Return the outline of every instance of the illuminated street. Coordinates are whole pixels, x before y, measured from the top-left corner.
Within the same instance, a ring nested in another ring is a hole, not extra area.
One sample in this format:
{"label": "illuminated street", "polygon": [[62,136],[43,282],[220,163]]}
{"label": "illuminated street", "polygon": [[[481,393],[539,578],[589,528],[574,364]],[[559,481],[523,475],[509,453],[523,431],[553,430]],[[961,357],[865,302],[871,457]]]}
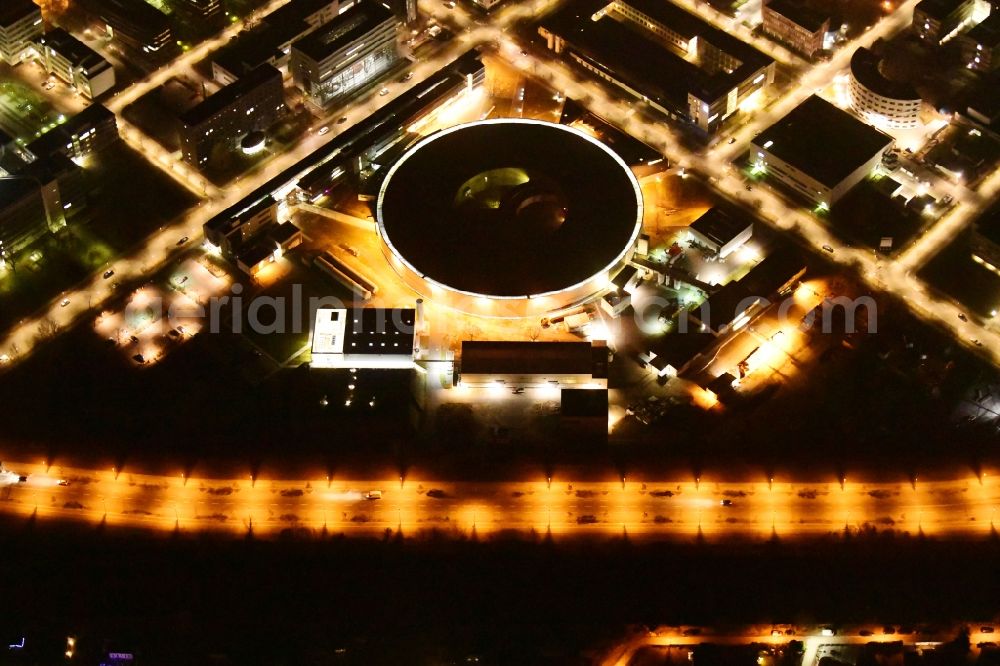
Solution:
{"label": "illuminated street", "polygon": [[939,538],[993,539],[1000,497],[1000,482],[993,476],[947,481],[920,481],[913,487],[907,483],[818,483],[788,482],[741,483],[637,480],[580,483],[557,478],[530,482],[476,483],[439,482],[411,473],[404,479],[327,479],[297,480],[184,478],[55,467],[46,472],[45,465],[5,462],[6,467],[28,476],[27,482],[6,487],[0,510],[13,515],[145,529],[242,533],[251,528],[258,535],[275,534],[291,526],[354,535],[379,534],[388,529],[414,536],[426,530],[485,535],[506,530],[552,534],[558,536],[615,537],[624,534],[637,539],[805,539],[868,530],[890,530]]}
{"label": "illuminated street", "polygon": [[[904,636],[883,633],[882,627],[851,627],[849,632],[841,631],[836,635],[823,635],[823,630],[817,627],[805,627],[789,625],[766,627],[750,627],[750,631],[721,634],[706,634],[700,631],[698,636],[689,635],[670,627],[657,628],[647,636],[635,638],[624,645],[618,646],[601,662],[606,666],[628,666],[639,651],[654,648],[690,648],[708,642],[717,645],[744,646],[754,644],[762,646],[780,646],[786,641],[795,639],[804,643],[804,653],[801,659],[802,666],[816,666],[822,658],[832,656],[832,651],[852,646],[858,648],[870,644],[889,644],[901,641],[930,648],[940,645],[952,637],[944,631],[928,635]],[[969,637],[973,646],[992,640],[990,633],[972,632]],[[828,628],[827,634],[833,634]],[[856,632],[863,631],[864,635]]]}

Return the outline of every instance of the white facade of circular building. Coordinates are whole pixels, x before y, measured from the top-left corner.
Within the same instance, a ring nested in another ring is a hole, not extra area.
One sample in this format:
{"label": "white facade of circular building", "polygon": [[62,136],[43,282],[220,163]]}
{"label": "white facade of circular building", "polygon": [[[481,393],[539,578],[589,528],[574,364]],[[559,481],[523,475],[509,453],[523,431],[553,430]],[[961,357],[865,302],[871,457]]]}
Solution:
{"label": "white facade of circular building", "polygon": [[875,53],[863,47],[859,47],[852,56],[850,71],[850,95],[852,106],[867,122],[878,127],[894,129],[914,128],[920,125],[919,117],[923,100],[912,85],[887,79],[880,71],[880,59]]}

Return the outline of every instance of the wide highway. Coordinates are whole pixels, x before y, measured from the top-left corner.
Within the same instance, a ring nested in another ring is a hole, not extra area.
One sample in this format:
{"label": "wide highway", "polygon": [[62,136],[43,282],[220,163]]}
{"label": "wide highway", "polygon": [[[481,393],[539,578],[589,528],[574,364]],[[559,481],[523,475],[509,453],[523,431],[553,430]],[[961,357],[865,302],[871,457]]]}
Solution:
{"label": "wide highway", "polygon": [[478,483],[437,481],[412,475],[401,479],[214,479],[134,474],[110,470],[76,469],[7,461],[4,467],[27,479],[0,487],[0,513],[43,521],[68,521],[161,531],[277,534],[290,528],[361,536],[396,531],[412,536],[432,529],[464,535],[484,535],[505,531],[563,536],[629,537],[642,539],[813,538],[875,529],[950,538],[985,539],[995,535],[994,523],[1000,500],[1000,480],[990,475],[945,481],[882,483],[839,482],[821,483],[728,483],[709,480],[575,482],[563,479]]}

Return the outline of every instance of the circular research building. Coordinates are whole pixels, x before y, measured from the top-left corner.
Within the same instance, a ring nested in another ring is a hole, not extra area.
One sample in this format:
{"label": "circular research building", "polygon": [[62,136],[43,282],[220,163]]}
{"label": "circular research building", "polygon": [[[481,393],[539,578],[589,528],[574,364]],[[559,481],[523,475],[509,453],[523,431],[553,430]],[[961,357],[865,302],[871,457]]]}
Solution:
{"label": "circular research building", "polygon": [[565,126],[533,120],[503,119],[475,122],[446,129],[418,141],[389,169],[378,194],[376,216],[382,250],[392,265],[409,285],[427,298],[465,312],[492,317],[522,317],[552,311],[582,302],[607,286],[610,277],[631,257],[641,228],[642,198],[638,182],[628,166],[608,147],[589,136]]}
{"label": "circular research building", "polygon": [[913,86],[907,83],[891,80],[882,73],[882,61],[876,54],[867,48],[859,47],[852,56],[850,67],[850,94],[852,105],[869,123],[880,127],[897,129],[918,127],[922,99]]}

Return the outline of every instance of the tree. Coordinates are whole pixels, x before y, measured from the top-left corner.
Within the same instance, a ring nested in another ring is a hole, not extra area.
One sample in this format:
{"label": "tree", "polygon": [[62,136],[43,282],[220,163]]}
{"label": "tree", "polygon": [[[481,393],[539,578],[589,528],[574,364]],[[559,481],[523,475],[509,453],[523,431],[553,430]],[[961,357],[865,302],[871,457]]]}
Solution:
{"label": "tree", "polygon": [[57,333],[59,326],[50,318],[46,317],[39,322],[37,332],[38,330],[38,338],[42,340],[53,337]]}

